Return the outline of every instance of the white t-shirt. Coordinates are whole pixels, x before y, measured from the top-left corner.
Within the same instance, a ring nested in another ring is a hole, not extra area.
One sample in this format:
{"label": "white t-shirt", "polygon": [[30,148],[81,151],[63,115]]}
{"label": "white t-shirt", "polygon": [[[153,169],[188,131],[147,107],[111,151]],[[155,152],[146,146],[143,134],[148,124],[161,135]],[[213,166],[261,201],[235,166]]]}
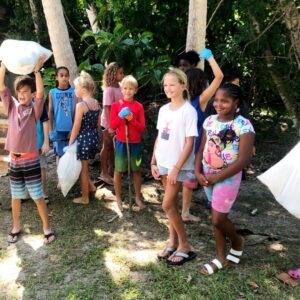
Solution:
{"label": "white t-shirt", "polygon": [[[197,125],[197,112],[187,100],[180,108],[175,111],[170,110],[170,103],[167,104],[160,108],[157,123],[158,135],[155,153],[157,164],[168,169],[172,169],[177,162],[183,150],[185,143],[185,137],[194,137],[198,136]],[[194,151],[192,151],[190,155],[182,167],[181,170],[194,170]]]}

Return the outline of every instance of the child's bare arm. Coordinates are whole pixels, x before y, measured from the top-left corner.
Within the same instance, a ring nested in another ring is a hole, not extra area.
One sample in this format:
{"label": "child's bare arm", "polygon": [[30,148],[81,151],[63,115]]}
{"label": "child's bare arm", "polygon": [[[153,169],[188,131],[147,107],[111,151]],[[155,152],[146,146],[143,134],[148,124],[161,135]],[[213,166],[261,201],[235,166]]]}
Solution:
{"label": "child's bare arm", "polygon": [[48,109],[49,125],[49,131],[53,131],[54,127],[54,112],[52,96],[50,92],[49,91],[49,96]]}
{"label": "child's bare arm", "polygon": [[171,184],[175,184],[176,182],[177,176],[182,167],[186,161],[193,150],[194,145],[194,141],[195,137],[193,136],[189,136],[185,138],[185,144],[177,162],[173,167],[167,179]]}
{"label": "child's bare arm", "polygon": [[36,98],[39,99],[43,99],[44,95],[44,87],[42,77],[40,71],[45,61],[46,57],[47,56],[41,56],[38,61],[34,69],[35,78],[36,84]]}
{"label": "child's bare arm", "polygon": [[204,147],[206,143],[206,131],[207,130],[203,129],[201,138],[201,142],[198,150],[197,151],[195,159],[195,175],[198,181],[202,186],[206,186],[208,182],[202,172],[202,163]]}
{"label": "child's bare arm", "polygon": [[216,91],[220,85],[222,81],[224,76],[222,71],[219,66],[215,60],[213,56],[211,56],[208,60],[209,63],[212,69],[214,75],[214,79],[213,80],[210,84],[202,93],[200,97],[200,106],[203,112],[204,111],[208,102],[214,95]]}
{"label": "child's bare arm", "polygon": [[42,146],[42,154],[46,154],[50,150],[49,143],[49,121],[45,121],[41,124],[43,125],[44,141],[43,145]]}
{"label": "child's bare arm", "polygon": [[79,132],[81,125],[82,119],[84,112],[84,111],[82,107],[81,103],[78,103],[76,106],[75,114],[75,118],[73,126],[70,137],[69,141],[69,145],[72,145],[75,141]]}
{"label": "child's bare arm", "polygon": [[46,58],[46,56],[45,55],[40,57],[34,69],[35,78],[36,86],[36,92],[34,108],[35,119],[38,120],[40,119],[43,109],[43,105],[44,89],[42,77],[40,71]]}
{"label": "child's bare arm", "polygon": [[6,86],[5,85],[5,77],[6,67],[4,63],[2,62],[0,70],[0,92],[5,90]]}
{"label": "child's bare arm", "polygon": [[11,91],[5,86],[5,77],[6,67],[4,63],[2,62],[0,70],[0,92],[4,92],[1,95],[0,101],[2,101],[6,115],[7,114],[8,116],[11,105],[13,105],[14,102],[11,95]]}
{"label": "child's bare arm", "polygon": [[153,177],[157,180],[161,179],[160,176],[155,155],[155,151],[157,142],[157,138],[156,138],[153,149],[153,152],[151,162],[151,172]]}

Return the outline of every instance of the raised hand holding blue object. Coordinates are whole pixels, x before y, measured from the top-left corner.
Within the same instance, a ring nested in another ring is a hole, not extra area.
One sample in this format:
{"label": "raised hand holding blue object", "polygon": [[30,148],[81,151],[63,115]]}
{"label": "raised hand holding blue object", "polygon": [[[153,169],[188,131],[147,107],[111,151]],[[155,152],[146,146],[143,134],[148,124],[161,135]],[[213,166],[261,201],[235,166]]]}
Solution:
{"label": "raised hand holding blue object", "polygon": [[212,51],[210,49],[204,48],[202,49],[201,49],[199,53],[199,57],[202,59],[208,60],[211,57],[213,57]]}
{"label": "raised hand holding blue object", "polygon": [[132,115],[132,113],[128,107],[123,107],[125,108],[122,108],[120,112],[119,111],[118,116],[122,119],[123,119],[127,116]]}

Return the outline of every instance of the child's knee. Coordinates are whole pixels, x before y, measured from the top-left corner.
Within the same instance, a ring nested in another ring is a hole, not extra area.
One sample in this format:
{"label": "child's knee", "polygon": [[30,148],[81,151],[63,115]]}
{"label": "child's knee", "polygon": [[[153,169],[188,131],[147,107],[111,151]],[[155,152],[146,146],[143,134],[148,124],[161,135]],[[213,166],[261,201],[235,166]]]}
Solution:
{"label": "child's knee", "polygon": [[165,213],[167,213],[171,212],[171,211],[176,209],[175,204],[174,206],[174,202],[173,204],[172,201],[167,200],[169,199],[164,199],[162,204],[162,208]]}
{"label": "child's knee", "polygon": [[225,221],[223,216],[213,216],[211,220],[213,226],[219,228],[217,229],[221,229],[224,222]]}

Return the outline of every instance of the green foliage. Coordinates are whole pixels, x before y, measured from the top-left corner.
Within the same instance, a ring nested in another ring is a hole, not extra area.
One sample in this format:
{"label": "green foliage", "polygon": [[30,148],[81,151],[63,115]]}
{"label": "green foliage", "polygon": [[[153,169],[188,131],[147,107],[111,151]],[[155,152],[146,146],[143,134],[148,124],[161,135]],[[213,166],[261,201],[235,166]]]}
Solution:
{"label": "green foliage", "polygon": [[[97,82],[101,81],[105,63],[116,60],[124,64],[126,73],[131,73],[140,80],[142,98],[155,99],[159,94],[159,84],[162,75],[170,64],[175,64],[177,55],[184,50],[185,45],[188,15],[188,1],[138,0],[62,0],[66,22],[68,27],[71,43],[80,69],[85,69],[91,73]],[[245,1],[229,0],[222,2],[207,30],[207,41],[206,46],[212,49],[215,57],[223,69],[232,68],[237,69],[242,75],[242,86],[246,95],[246,101],[250,103],[254,113],[268,109],[274,110],[281,115],[286,114],[286,110],[276,86],[268,70],[265,50],[269,48],[274,56],[274,62],[272,69],[281,75],[287,89],[292,97],[297,100],[297,108],[300,107],[300,76],[290,39],[290,33],[287,29],[279,5],[279,0],[261,1]],[[34,32],[34,28],[30,9],[29,1],[11,0],[3,0],[0,6],[4,6],[7,12],[4,17],[9,21],[4,28],[7,37],[31,40],[39,39],[44,46],[51,47],[40,1],[34,0],[39,13],[41,36],[37,37]],[[97,19],[101,32],[94,34],[87,30],[90,26],[85,10],[89,4],[93,4],[98,12]],[[220,1],[212,0],[208,2],[208,20],[211,17]],[[205,71],[212,75],[208,65]],[[262,34],[257,33],[257,27]]]}
{"label": "green foliage", "polygon": [[[266,1],[254,1],[256,2],[230,0],[224,2],[214,18],[207,31],[208,46],[216,50],[217,55],[220,59],[221,64],[224,69],[230,67],[240,70],[242,77],[242,86],[246,93],[247,101],[252,107],[251,111],[258,114],[263,110],[270,110],[277,112],[271,116],[275,120],[277,115],[286,115],[286,111],[276,86],[270,74],[266,59],[266,49],[270,49],[274,58],[274,62],[272,69],[279,73],[286,85],[287,89],[300,104],[300,78],[295,59],[291,55],[291,47],[290,34],[287,29],[284,20],[281,16],[282,12],[279,8],[277,0]],[[219,1],[216,0],[209,3],[209,13],[210,15]]]}
{"label": "green foliage", "polygon": [[44,99],[46,100],[48,97],[50,90],[51,89],[56,86],[55,77],[55,68],[51,67],[47,68],[46,67],[43,71],[43,75],[44,91]]}
{"label": "green foliage", "polygon": [[123,65],[126,74],[133,74],[137,79],[142,87],[147,87],[152,95],[156,93],[159,87],[162,76],[170,64],[170,58],[166,55],[161,55],[162,50],[155,46],[153,42],[153,34],[150,32],[144,32],[139,34],[133,35],[130,31],[125,29],[121,24],[118,24],[112,33],[101,30],[95,34],[90,30],[85,31],[82,37],[82,40],[89,40],[90,45],[85,50],[84,55],[88,55],[89,59],[85,60],[80,66],[80,68],[103,72],[103,64],[90,64],[90,60],[99,61],[103,63],[114,61],[116,61]]}

